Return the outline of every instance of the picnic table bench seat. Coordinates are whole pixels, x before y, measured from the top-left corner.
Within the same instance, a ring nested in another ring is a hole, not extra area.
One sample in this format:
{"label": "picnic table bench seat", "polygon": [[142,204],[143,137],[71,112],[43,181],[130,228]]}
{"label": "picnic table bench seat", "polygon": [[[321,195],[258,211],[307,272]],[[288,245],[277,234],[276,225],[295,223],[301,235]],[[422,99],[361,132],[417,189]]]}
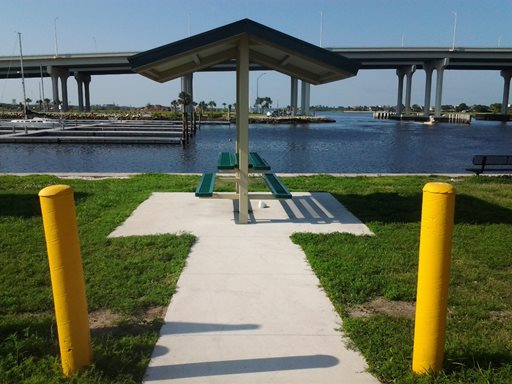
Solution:
{"label": "picnic table bench seat", "polygon": [[473,172],[478,175],[484,172],[508,172],[512,171],[512,155],[475,155],[472,161],[473,165],[478,166],[473,168],[466,168],[467,171]]}
{"label": "picnic table bench seat", "polygon": [[[292,195],[275,174],[268,172],[271,168],[269,164],[256,152],[251,152],[248,154],[249,172],[256,173],[262,177],[272,194],[273,195],[249,194],[250,198],[258,198],[291,199]],[[206,198],[234,198],[234,193],[214,192],[215,187],[216,173],[204,173],[201,177],[195,192],[195,197]],[[220,172],[219,175],[223,175],[226,173],[232,173],[238,169],[239,165],[239,159],[238,154],[231,152],[221,152],[218,158],[217,167]],[[238,179],[231,176],[226,178],[226,177],[219,176],[220,179],[226,181],[234,181],[238,184]]]}
{"label": "picnic table bench seat", "polygon": [[[230,152],[221,152],[218,157],[217,168],[222,171],[231,170],[238,168],[239,164],[239,158],[237,154]],[[267,171],[271,169],[270,165],[256,152],[250,152],[248,155],[249,169],[256,171]]]}
{"label": "picnic table bench seat", "polygon": [[213,195],[216,174],[214,173],[207,173],[203,174],[199,182],[195,192],[195,196],[198,197],[212,197]]}
{"label": "picnic table bench seat", "polygon": [[288,190],[282,183],[276,175],[272,173],[263,173],[263,178],[266,183],[268,187],[271,191],[275,198],[280,199],[291,199],[292,197],[291,193]]}

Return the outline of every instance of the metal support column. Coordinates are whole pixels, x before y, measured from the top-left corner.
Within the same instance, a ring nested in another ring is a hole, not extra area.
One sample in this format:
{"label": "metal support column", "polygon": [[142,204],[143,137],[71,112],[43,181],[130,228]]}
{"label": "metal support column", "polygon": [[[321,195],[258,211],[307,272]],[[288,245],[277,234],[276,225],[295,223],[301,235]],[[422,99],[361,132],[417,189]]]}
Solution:
{"label": "metal support column", "polygon": [[512,70],[502,70],[500,73],[504,80],[503,97],[502,101],[501,114],[506,115],[508,114],[509,94],[510,92],[510,85],[512,74]]}
{"label": "metal support column", "polygon": [[423,116],[429,116],[431,97],[432,77],[434,66],[431,62],[426,62],[423,66],[426,75],[425,86],[424,110]]}

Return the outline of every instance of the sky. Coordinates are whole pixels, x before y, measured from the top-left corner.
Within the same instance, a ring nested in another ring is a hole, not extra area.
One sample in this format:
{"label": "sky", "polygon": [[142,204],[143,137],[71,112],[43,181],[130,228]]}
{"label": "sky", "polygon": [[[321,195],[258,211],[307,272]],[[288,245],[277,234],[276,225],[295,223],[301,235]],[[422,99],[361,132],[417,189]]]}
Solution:
{"label": "sky", "polygon": [[[324,47],[452,47],[455,23],[455,47],[512,47],[512,0],[274,0],[185,0],[1,0],[0,43],[0,56],[19,56],[18,32],[22,32],[23,55],[67,53],[106,52],[133,52],[147,50],[242,19],[248,18],[293,36]],[[311,87],[311,105],[395,105],[397,97],[397,76],[393,70],[361,70],[356,77],[328,84]],[[181,84],[178,79],[162,84],[138,75],[93,76],[91,83],[91,103],[143,106],[148,103],[167,105],[179,95]],[[442,104],[488,104],[502,101],[503,81],[498,71],[445,71]],[[194,75],[194,100],[230,104],[235,101],[235,73],[199,73]],[[270,70],[258,80],[259,96],[269,96],[277,107],[290,104],[290,78]],[[0,79],[0,103],[10,103],[13,99],[22,100],[21,81]],[[423,105],[425,73],[419,69],[413,76],[412,103]],[[39,79],[27,79],[27,97],[36,100],[40,98]],[[76,82],[70,77],[68,81],[69,102],[76,105],[78,100]],[[256,80],[263,72],[252,72],[250,76],[250,101],[256,98]],[[44,79],[45,97],[51,97],[51,81]]]}

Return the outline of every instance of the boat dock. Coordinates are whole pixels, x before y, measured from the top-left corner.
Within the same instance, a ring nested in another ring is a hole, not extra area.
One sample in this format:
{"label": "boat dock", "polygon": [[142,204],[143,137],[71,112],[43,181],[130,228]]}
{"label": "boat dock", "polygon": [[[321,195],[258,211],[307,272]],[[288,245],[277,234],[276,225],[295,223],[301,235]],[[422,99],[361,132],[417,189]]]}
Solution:
{"label": "boat dock", "polygon": [[442,123],[465,124],[470,124],[472,117],[469,113],[451,113],[446,115],[440,116],[433,116],[411,115],[399,115],[385,111],[374,111],[373,114],[373,118],[383,120],[406,121],[421,122],[429,124]]}
{"label": "boat dock", "polygon": [[155,144],[184,145],[195,134],[194,129],[189,129],[179,122],[159,120],[105,120],[101,121],[81,120],[66,120],[61,122],[57,120],[51,123],[35,124],[6,121],[0,121],[0,143],[70,143],[93,144]]}

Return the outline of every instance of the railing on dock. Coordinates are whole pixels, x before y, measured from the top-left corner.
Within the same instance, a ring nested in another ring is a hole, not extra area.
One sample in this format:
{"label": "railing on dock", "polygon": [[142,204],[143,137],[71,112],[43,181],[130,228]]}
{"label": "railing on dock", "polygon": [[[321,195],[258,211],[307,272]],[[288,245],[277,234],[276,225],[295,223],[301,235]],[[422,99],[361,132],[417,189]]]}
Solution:
{"label": "railing on dock", "polygon": [[385,111],[374,111],[373,114],[373,118],[376,119],[389,119],[390,113],[391,112]]}
{"label": "railing on dock", "polygon": [[431,124],[436,123],[468,124],[472,123],[471,122],[472,116],[467,113],[450,113],[439,117],[418,115],[413,114],[407,115],[398,115],[394,113],[387,111],[373,111],[373,119],[387,119],[401,121],[407,121],[426,122]]}
{"label": "railing on dock", "polygon": [[468,124],[472,123],[471,122],[472,117],[470,114],[464,113],[456,113],[454,114],[448,114],[448,123]]}

